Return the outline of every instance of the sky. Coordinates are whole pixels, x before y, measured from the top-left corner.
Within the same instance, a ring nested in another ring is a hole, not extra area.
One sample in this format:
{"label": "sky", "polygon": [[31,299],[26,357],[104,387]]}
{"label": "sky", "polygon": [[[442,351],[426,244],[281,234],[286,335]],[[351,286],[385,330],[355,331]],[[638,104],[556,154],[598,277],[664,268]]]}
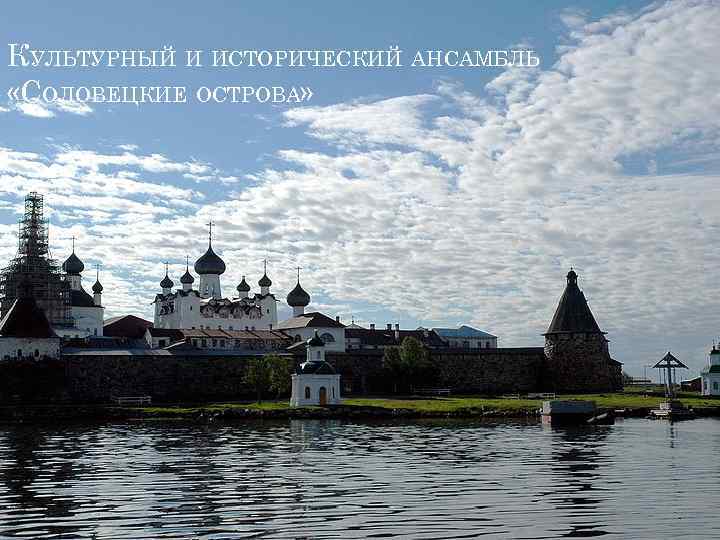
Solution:
{"label": "sky", "polygon": [[[4,49],[0,79],[0,258],[7,262],[17,249],[17,221],[27,191],[44,193],[50,219],[52,256],[63,261],[70,253],[72,236],[85,266],[85,288],[95,280],[91,268],[100,263],[107,317],[129,313],[151,318],[151,304],[169,260],[171,277],[178,283],[188,255],[192,264],[207,247],[207,222],[216,222],[213,244],[228,265],[222,283],[228,295],[244,275],[255,290],[266,258],[282,318],[290,313],[283,299],[295,284],[297,266],[312,309],[364,324],[398,323],[407,328],[469,324],[498,336],[502,347],[540,346],[572,265],[614,355],[630,374],[640,375],[670,350],[697,373],[720,330],[718,287],[720,212],[720,70],[718,66],[720,3],[713,1],[657,2],[407,2],[252,2],[96,3],[18,2],[5,6],[0,26]],[[10,67],[8,43],[27,43],[34,49],[221,49],[402,49],[405,66],[392,68],[104,68]],[[103,103],[21,103],[6,101],[8,89],[31,79],[47,85],[304,86],[313,89],[312,99],[301,104],[241,103],[113,104]],[[416,50],[485,50],[531,48],[541,60],[539,67],[409,67]]]}

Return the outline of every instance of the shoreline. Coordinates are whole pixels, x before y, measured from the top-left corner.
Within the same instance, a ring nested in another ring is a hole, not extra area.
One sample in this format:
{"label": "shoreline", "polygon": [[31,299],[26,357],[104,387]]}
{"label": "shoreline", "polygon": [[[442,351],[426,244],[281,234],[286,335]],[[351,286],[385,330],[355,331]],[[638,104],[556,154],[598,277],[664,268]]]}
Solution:
{"label": "shoreline", "polygon": [[[165,420],[179,420],[197,422],[308,419],[375,420],[446,418],[465,419],[540,419],[541,400],[457,396],[444,398],[407,397],[403,398],[365,398],[347,399],[343,405],[294,408],[289,406],[288,401],[243,402],[172,404],[155,404],[151,406],[131,407],[108,404],[12,404],[0,405],[0,425],[29,424],[55,422],[111,422]],[[651,409],[657,406],[663,397],[626,393],[618,394],[557,396],[557,399],[580,399],[596,401],[599,412],[615,411],[619,417],[646,417]],[[707,399],[696,396],[679,396],[681,401],[694,409],[698,417],[720,417],[720,400]]]}

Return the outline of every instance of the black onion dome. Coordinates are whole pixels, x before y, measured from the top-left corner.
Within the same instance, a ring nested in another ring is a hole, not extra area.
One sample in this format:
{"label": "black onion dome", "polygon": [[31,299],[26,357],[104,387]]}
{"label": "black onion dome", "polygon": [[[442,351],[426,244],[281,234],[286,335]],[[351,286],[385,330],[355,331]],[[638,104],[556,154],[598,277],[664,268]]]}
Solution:
{"label": "black onion dome", "polygon": [[307,346],[310,347],[322,346],[323,347],[325,346],[325,342],[320,338],[317,331],[315,331],[314,336],[310,339],[307,342]]}
{"label": "black onion dome", "polygon": [[189,268],[186,268],[186,272],[181,276],[180,280],[181,284],[190,284],[194,283],[194,278],[189,272]]}
{"label": "black onion dome", "polygon": [[245,275],[244,277],[243,275],[242,280],[238,286],[237,287],[237,291],[241,293],[245,293],[249,292],[251,288],[245,279]]}
{"label": "black onion dome", "polygon": [[306,307],[310,302],[310,296],[301,286],[299,282],[298,282],[294,289],[286,296],[287,304],[291,307]]}
{"label": "black onion dome", "polygon": [[99,280],[96,280],[96,281],[92,287],[92,289],[93,293],[97,294],[102,293],[103,289],[103,287]]}
{"label": "black onion dome", "polygon": [[213,250],[210,244],[207,250],[195,263],[194,268],[196,273],[200,275],[220,275],[224,273],[226,269],[226,266],[224,262]]}
{"label": "black onion dome", "polygon": [[269,287],[273,284],[272,283],[271,279],[268,277],[266,273],[265,273],[259,281],[258,284],[261,287]]}
{"label": "black onion dome", "polygon": [[78,275],[83,272],[84,268],[85,268],[83,263],[77,256],[74,251],[71,254],[62,265],[62,269],[66,274],[73,275]]}
{"label": "black onion dome", "polygon": [[170,279],[168,275],[166,273],[166,275],[163,279],[160,284],[161,288],[165,289],[165,288],[169,289],[173,287],[174,286],[174,282]]}

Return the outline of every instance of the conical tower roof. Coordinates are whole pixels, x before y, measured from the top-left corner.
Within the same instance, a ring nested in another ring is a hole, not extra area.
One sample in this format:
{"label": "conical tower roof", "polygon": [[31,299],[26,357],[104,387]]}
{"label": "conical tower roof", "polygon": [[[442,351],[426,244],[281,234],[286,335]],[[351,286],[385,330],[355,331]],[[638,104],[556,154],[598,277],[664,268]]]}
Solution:
{"label": "conical tower roof", "polygon": [[577,275],[572,268],[567,275],[567,285],[558,305],[551,323],[546,334],[575,333],[604,333],[600,329],[588,305],[584,295],[577,285]]}
{"label": "conical tower roof", "polygon": [[0,323],[0,335],[5,337],[28,338],[53,338],[57,337],[51,326],[43,309],[37,304],[28,284],[23,284],[24,290],[21,294],[15,301]]}

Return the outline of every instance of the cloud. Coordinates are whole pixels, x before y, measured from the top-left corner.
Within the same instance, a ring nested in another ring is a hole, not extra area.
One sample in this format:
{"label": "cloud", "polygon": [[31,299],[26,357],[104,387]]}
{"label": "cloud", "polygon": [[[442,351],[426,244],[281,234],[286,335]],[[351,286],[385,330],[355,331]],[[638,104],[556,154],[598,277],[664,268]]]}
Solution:
{"label": "cloud", "polygon": [[[171,275],[183,273],[185,256],[198,257],[205,247],[207,221],[217,222],[215,245],[229,265],[223,283],[229,291],[245,274],[250,282],[261,277],[261,259],[268,257],[275,291],[281,299],[294,284],[294,266],[303,266],[302,282],[316,306],[338,306],[362,321],[384,316],[426,326],[470,323],[498,335],[503,346],[539,345],[563,288],[567,269],[573,264],[600,325],[609,333],[613,354],[635,372],[670,348],[697,369],[705,349],[720,323],[712,294],[720,253],[714,248],[720,227],[720,172],[717,168],[720,71],[713,69],[720,15],[717,2],[671,2],[634,13],[616,13],[596,21],[576,12],[561,15],[569,30],[559,46],[557,64],[532,70],[508,69],[483,88],[467,88],[445,79],[423,94],[292,109],[284,112],[283,123],[322,143],[319,149],[302,151],[303,145],[278,151],[274,165],[237,177],[201,160],[174,158],[123,144],[116,153],[62,147],[44,155],[0,148],[0,195],[11,208],[29,188],[45,192],[54,218],[53,237],[60,252],[68,252],[70,235],[78,236],[83,258],[102,261],[109,274],[105,281],[111,313],[147,306],[162,275],[162,260],[172,260]],[[214,182],[231,182],[234,191],[219,199]],[[0,248],[8,256],[15,248],[7,233]],[[633,160],[641,164],[635,171],[626,166]]]}
{"label": "cloud", "polygon": [[[59,99],[52,102],[46,102],[36,98],[25,101],[18,101],[11,103],[11,108],[23,115],[38,118],[54,118],[57,112],[62,112],[82,116],[86,116],[92,113],[93,109],[86,103],[77,102],[63,99]],[[10,109],[5,109],[1,112],[6,112]]]}

